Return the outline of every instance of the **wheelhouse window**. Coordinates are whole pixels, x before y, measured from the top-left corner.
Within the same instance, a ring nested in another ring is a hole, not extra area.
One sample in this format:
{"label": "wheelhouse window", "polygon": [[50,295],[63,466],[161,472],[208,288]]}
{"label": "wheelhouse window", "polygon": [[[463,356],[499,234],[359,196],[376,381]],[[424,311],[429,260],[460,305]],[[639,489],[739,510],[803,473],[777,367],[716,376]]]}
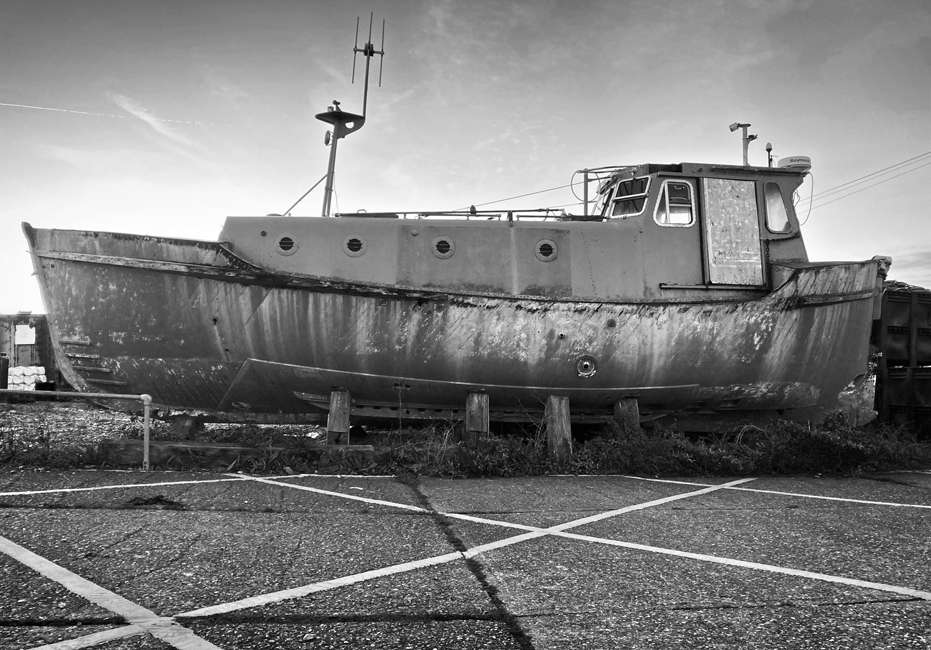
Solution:
{"label": "wheelhouse window", "polygon": [[666,226],[689,226],[693,224],[695,212],[692,187],[689,182],[668,180],[663,183],[657,203],[655,218],[656,223]]}
{"label": "wheelhouse window", "polygon": [[592,214],[599,216],[605,216],[606,208],[608,204],[614,188],[609,186],[611,181],[606,181],[598,188],[597,199]]}
{"label": "wheelhouse window", "polygon": [[618,184],[617,189],[612,205],[611,216],[616,217],[630,217],[642,213],[645,207],[650,177],[640,177],[623,181]]}
{"label": "wheelhouse window", "polygon": [[766,224],[771,233],[788,233],[791,229],[791,225],[781,189],[777,183],[773,182],[766,182],[764,188],[764,194],[766,206]]}

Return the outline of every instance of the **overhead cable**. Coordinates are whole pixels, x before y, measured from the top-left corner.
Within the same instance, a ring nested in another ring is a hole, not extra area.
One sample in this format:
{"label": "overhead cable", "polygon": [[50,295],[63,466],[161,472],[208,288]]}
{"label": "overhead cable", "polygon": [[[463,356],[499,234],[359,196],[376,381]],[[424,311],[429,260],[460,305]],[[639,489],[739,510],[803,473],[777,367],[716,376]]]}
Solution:
{"label": "overhead cable", "polygon": [[[829,189],[825,190],[813,195],[807,199],[803,199],[800,203],[822,198],[838,192],[850,186],[858,185],[901,168],[907,165],[926,158],[931,155],[931,151],[929,151],[904,161],[895,164],[888,167],[847,182]],[[912,171],[921,167],[915,167]]]}
{"label": "overhead cable", "polygon": [[[485,206],[506,201],[525,197],[567,188],[579,183],[571,183],[566,185],[551,188],[524,194],[477,204],[474,204],[470,207],[478,207]],[[463,210],[469,209],[470,205],[465,207],[458,209]]]}
{"label": "overhead cable", "polygon": [[842,199],[871,188],[903,175],[910,173],[924,167],[931,165],[931,161],[919,166],[909,169],[908,170],[877,182],[862,188],[848,193],[812,207],[814,209]]}

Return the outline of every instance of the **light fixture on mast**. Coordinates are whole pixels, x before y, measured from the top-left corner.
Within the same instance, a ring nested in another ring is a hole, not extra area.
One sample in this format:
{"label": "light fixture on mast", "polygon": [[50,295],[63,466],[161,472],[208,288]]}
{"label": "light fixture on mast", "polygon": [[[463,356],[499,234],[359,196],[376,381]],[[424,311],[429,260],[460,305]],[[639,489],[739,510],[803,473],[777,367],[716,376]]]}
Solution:
{"label": "light fixture on mast", "polygon": [[[331,148],[328,166],[322,211],[323,216],[330,217],[331,203],[334,186],[336,153],[338,141],[345,136],[358,130],[364,125],[366,117],[369,75],[371,58],[375,55],[384,56],[384,45],[385,23],[383,19],[382,40],[381,50],[375,50],[371,41],[374,13],[370,17],[370,26],[368,40],[362,48],[358,48],[359,17],[357,20],[355,45],[353,49],[354,54],[352,79],[354,83],[356,54],[361,53],[366,59],[363,104],[363,111],[361,115],[345,112],[340,109],[340,102],[334,100],[332,106],[327,107],[327,111],[314,116],[318,119],[333,126],[332,136],[328,133],[324,140]],[[383,57],[380,61],[379,78],[379,86],[381,86],[381,61]]]}
{"label": "light fixture on mast", "polygon": [[738,128],[742,129],[743,161],[743,166],[749,166],[748,157],[748,151],[749,143],[757,138],[757,135],[748,135],[747,129],[752,125],[748,123],[741,123],[735,122],[730,125],[729,128],[731,132],[735,132]]}

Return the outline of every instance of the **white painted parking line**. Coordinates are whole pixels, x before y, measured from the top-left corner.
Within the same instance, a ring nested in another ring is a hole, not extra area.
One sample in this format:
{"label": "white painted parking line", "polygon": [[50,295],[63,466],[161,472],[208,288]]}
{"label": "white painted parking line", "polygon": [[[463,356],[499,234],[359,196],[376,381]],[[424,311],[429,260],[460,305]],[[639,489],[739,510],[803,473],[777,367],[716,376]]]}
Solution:
{"label": "white painted parking line", "polygon": [[359,583],[383,577],[407,572],[469,558],[483,552],[545,536],[550,533],[543,529],[539,529],[534,532],[523,534],[476,547],[465,552],[455,552],[385,567],[348,576],[309,584],[303,586],[207,607],[176,614],[174,618],[188,618],[209,616],[237,611],[302,597],[310,594]]}
{"label": "white painted parking line", "polygon": [[621,508],[553,527],[553,530],[563,531],[589,523],[593,523],[604,519],[631,512],[661,505],[686,498],[691,498],[756,480],[752,478],[745,478],[718,485],[712,485],[696,491],[665,497],[651,501]]}
{"label": "white painted parking line", "polygon": [[135,625],[129,625],[76,638],[36,647],[31,650],[78,650],[103,644],[112,641],[139,635],[144,634],[145,630],[139,626]]}
{"label": "white painted parking line", "polygon": [[[473,557],[484,552],[527,541],[625,513],[664,504],[676,500],[698,496],[732,485],[743,483],[754,479],[742,479],[730,483],[634,505],[569,522],[545,529],[480,518],[452,513],[437,513],[444,516],[530,531],[523,534],[475,547],[464,552],[451,553],[416,561],[403,563],[340,578],[320,582],[212,606],[177,614],[174,618],[201,617],[231,612],[302,597],[314,593],[418,569]],[[315,489],[276,481],[259,480],[260,482],[308,490],[352,500],[359,500],[407,509],[411,506]],[[428,512],[421,508],[416,510]]]}
{"label": "white painted parking line", "polygon": [[477,523],[489,524],[529,531],[562,531],[631,512],[662,505],[679,500],[703,495],[732,486],[748,482],[755,479],[747,478],[716,486],[709,486],[699,490],[670,496],[605,512],[544,529],[538,527],[528,526],[492,519],[485,518],[464,514],[448,512],[439,512],[440,515],[456,519],[470,521]]}
{"label": "white painted parking line", "polygon": [[357,501],[375,505],[379,505],[409,510],[417,512],[426,513],[431,512],[423,508],[416,506],[352,495],[295,484],[281,482],[281,481],[249,476],[248,480],[282,487],[286,487],[330,496],[334,496],[349,500]]}
{"label": "white painted parking line", "polygon": [[811,499],[816,499],[870,505],[910,508],[927,509],[931,509],[931,505],[894,502],[877,501],[820,495],[779,491],[773,490],[749,488],[731,488],[735,490],[760,493],[795,497]]}
{"label": "white painted parking line", "polygon": [[202,608],[178,614],[174,618],[202,617],[231,612],[302,597],[314,593],[346,586],[382,577],[411,571],[422,568],[443,564],[463,558],[463,554],[457,551],[452,553],[404,563],[343,577],[306,585],[299,587]]}
{"label": "white painted parking line", "polygon": [[781,574],[865,588],[894,593],[924,600],[931,600],[931,592],[917,590],[905,587],[873,582],[833,575],[746,561],[735,559],[650,546],[610,539],[593,537],[574,533],[558,532],[554,535],[576,540],[615,546],[654,553],[693,559],[700,561],[759,570]]}
{"label": "white painted parking line", "polygon": [[670,479],[649,478],[630,475],[622,475],[621,478],[630,479],[640,481],[671,484],[689,486],[708,486],[713,484],[686,481]]}
{"label": "white painted parking line", "polygon": [[93,583],[61,566],[54,563],[5,538],[0,537],[0,551],[48,578],[60,584],[72,592],[124,618],[131,624],[147,622],[158,617],[153,612]]}
{"label": "white painted parking line", "polygon": [[[226,474],[228,478],[218,479],[202,479],[148,483],[120,484],[74,488],[61,488],[8,492],[0,492],[0,497],[21,496],[106,490],[200,484],[205,484],[254,480],[259,480],[258,477],[235,474]],[[286,474],[284,475],[263,477],[267,480],[275,480],[297,478],[360,478],[360,475],[331,475],[309,474]],[[382,479],[395,477],[391,475],[365,475],[366,479],[376,478]]]}
{"label": "white painted parking line", "polygon": [[[147,632],[180,650],[221,650],[214,645],[175,623],[172,619],[161,617],[153,612],[62,567],[3,537],[0,537],[0,551],[44,576],[56,582],[77,595],[122,617],[133,627],[138,629],[132,634],[139,634]],[[102,643],[109,639],[103,639],[98,642]]]}
{"label": "white painted parking line", "polygon": [[[522,535],[507,538],[469,549],[464,553],[467,558],[489,551],[545,536],[550,535],[662,554],[683,557],[701,561],[765,571],[798,577],[867,588],[894,593],[924,600],[931,600],[931,592],[857,579],[735,559],[650,546],[565,532],[573,528],[630,512],[666,504],[677,500],[699,496],[724,489],[753,491],[769,493],[774,491],[737,487],[755,479],[747,478],[726,483],[707,486],[699,490],[658,499],[602,513],[544,529],[540,528],[457,513],[443,512],[437,513],[450,518],[527,531]],[[777,492],[775,494],[789,494],[793,496],[810,496]],[[871,504],[888,505],[881,502],[866,502]],[[333,493],[337,496],[348,498],[354,497]]]}
{"label": "white painted parking line", "polygon": [[129,625],[84,636],[73,639],[66,640],[33,648],[32,650],[78,650],[85,648],[93,647],[111,641],[138,635],[145,633],[144,629],[136,625]]}
{"label": "white painted parking line", "polygon": [[[448,517],[475,522],[525,530],[527,534],[497,541],[467,551],[465,556],[470,557],[486,551],[505,547],[518,542],[546,535],[552,535],[572,539],[686,558],[732,566],[736,566],[775,573],[872,589],[894,593],[924,600],[931,600],[931,592],[893,585],[779,566],[745,561],[736,559],[651,546],[611,539],[565,532],[570,529],[589,522],[579,520],[545,529],[467,515],[444,513]],[[629,512],[634,509],[643,509],[647,504],[620,510]],[[623,512],[615,511],[618,515]]]}
{"label": "white painted parking line", "polygon": [[[931,505],[867,500],[802,493],[798,493],[764,489],[732,486],[727,486],[729,490],[753,492],[767,494],[834,501],[871,505],[925,509],[931,509]],[[688,486],[709,485],[704,483],[697,483],[666,479],[660,479],[630,476],[623,477],[643,481],[656,482]]]}
{"label": "white painted parking line", "polygon": [[[877,590],[923,600],[931,600],[931,592],[838,576],[723,557],[651,546],[567,532],[574,528],[624,514],[726,489],[804,498],[810,498],[873,505],[926,508],[931,506],[862,500],[741,487],[745,483],[755,479],[747,478],[720,484],[711,484],[637,477],[622,477],[702,488],[696,490],[600,513],[547,528],[540,528],[464,514],[442,512],[436,513],[449,518],[520,530],[524,533],[477,546],[462,552],[454,552],[270,593],[184,612],[170,618],[162,617],[51,562],[0,536],[0,551],[10,556],[87,599],[125,618],[130,625],[42,647],[51,650],[75,650],[147,632],[180,650],[213,650],[215,646],[176,623],[174,619],[196,618],[232,612],[305,596],[312,593],[335,589],[387,576],[404,573],[474,557],[484,553],[547,536],[552,536],[713,563]],[[421,507],[284,482],[280,479],[312,477],[333,478],[325,475],[290,475],[275,477],[259,477],[231,474],[227,478],[42,490],[0,494],[6,496],[210,483],[248,481],[305,491],[338,498],[427,514],[434,512]]]}
{"label": "white painted parking line", "polygon": [[28,496],[46,494],[67,493],[121,489],[131,489],[138,488],[183,485],[204,484],[228,482],[241,482],[246,481],[248,477],[243,477],[216,479],[192,480],[148,483],[132,484],[121,484],[74,488],[63,488],[10,492],[0,492],[0,497],[19,496]]}
{"label": "white painted parking line", "polygon": [[265,478],[272,479],[305,478],[330,479],[336,478],[341,479],[392,479],[397,478],[396,475],[352,474],[346,475],[340,474],[301,473],[303,474],[289,474],[274,476],[266,476]]}

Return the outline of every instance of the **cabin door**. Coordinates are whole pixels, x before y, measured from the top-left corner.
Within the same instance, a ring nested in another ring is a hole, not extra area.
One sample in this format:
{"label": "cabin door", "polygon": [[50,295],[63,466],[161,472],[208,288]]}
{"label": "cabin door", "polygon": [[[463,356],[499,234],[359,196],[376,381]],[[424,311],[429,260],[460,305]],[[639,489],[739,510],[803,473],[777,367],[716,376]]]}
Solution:
{"label": "cabin door", "polygon": [[716,284],[758,286],[764,284],[760,229],[754,181],[705,178],[703,182],[704,210],[704,236],[709,283]]}

